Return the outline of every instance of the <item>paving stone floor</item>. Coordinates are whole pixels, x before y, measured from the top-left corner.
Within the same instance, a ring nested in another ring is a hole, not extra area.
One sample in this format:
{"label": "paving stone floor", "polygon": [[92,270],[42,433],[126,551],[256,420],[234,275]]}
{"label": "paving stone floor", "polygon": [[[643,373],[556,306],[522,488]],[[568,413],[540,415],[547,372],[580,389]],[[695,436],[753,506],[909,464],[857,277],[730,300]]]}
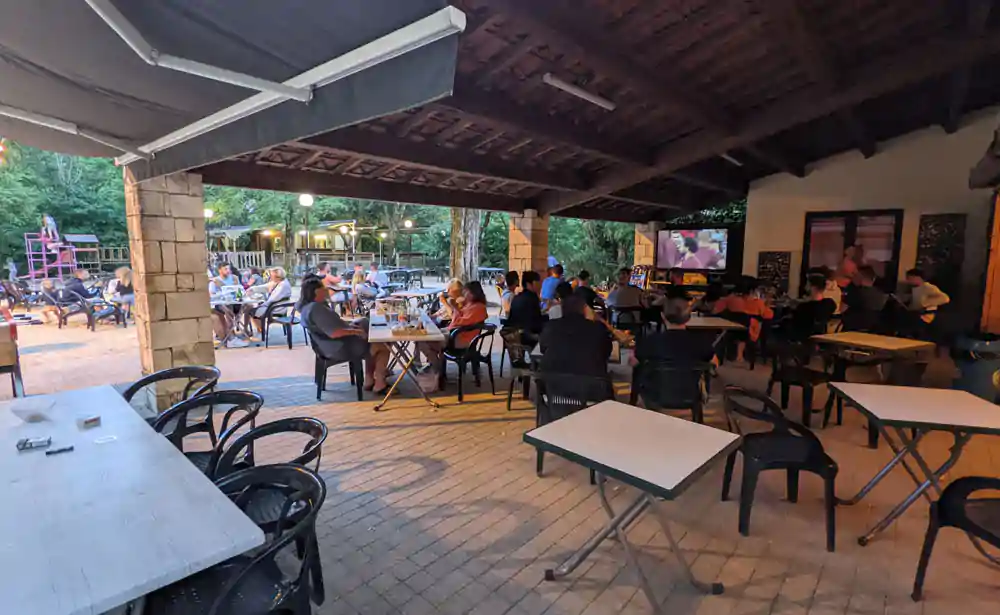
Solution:
{"label": "paving stone floor", "polygon": [[[321,463],[330,491],[318,527],[328,599],[316,614],[404,614],[547,615],[651,613],[633,575],[624,567],[621,546],[609,540],[567,581],[543,582],[543,570],[559,563],[607,520],[584,469],[555,457],[547,456],[545,477],[534,476],[534,450],[521,442],[521,434],[533,425],[533,408],[518,398],[511,413],[504,411],[504,397],[478,389],[459,406],[451,389],[440,397],[445,407],[433,412],[405,384],[404,397],[376,415],[369,400],[358,404],[344,368],[334,368],[322,404],[315,401],[311,351],[300,343],[291,352],[284,346],[219,351],[217,358],[227,387],[252,389],[265,396],[264,418],[304,415],[320,417],[331,428]],[[909,491],[911,483],[904,473],[893,474],[859,506],[838,508],[837,552],[825,552],[821,481],[804,474],[798,504],[785,502],[783,474],[764,475],[758,488],[749,538],[737,533],[737,502],[719,502],[721,468],[716,468],[676,501],[665,504],[683,550],[698,576],[727,584],[722,596],[702,596],[677,579],[664,537],[653,519],[644,517],[629,531],[666,613],[707,615],[822,614],[996,614],[1000,603],[1000,570],[985,564],[961,533],[944,529],[932,561],[923,603],[912,603],[909,594],[927,520],[927,505],[921,501],[866,548],[854,540]],[[103,326],[94,334],[77,325],[59,332],[54,326],[23,328],[21,345],[27,390],[34,394],[107,383],[127,383],[140,375],[135,330]],[[837,489],[841,497],[854,492],[889,458],[887,447],[868,451],[861,419],[847,410],[845,424],[818,433],[841,469]],[[1000,441],[977,436],[951,476],[1000,474]],[[762,387],[768,369],[727,366],[721,369],[721,380]],[[290,440],[259,450],[260,459],[282,459],[297,450]],[[929,460],[943,460],[949,439],[932,435],[925,448]],[[950,364],[942,360],[929,375],[931,382],[947,382]],[[621,507],[631,495],[629,488],[613,484],[613,503]],[[717,399],[708,410],[708,421],[720,425]],[[791,416],[797,416],[798,395],[793,392]],[[616,368],[622,382],[627,381],[627,368]],[[497,380],[497,392],[505,391],[506,380]],[[0,381],[0,397],[10,393]]]}

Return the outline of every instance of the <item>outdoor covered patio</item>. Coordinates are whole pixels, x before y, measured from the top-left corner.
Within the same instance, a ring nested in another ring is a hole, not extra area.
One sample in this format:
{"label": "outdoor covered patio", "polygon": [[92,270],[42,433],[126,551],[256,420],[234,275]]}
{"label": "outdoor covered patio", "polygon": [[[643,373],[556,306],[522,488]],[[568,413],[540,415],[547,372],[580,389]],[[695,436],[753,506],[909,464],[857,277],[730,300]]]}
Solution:
{"label": "outdoor covered patio", "polygon": [[[526,0],[432,0],[325,5],[298,1],[283,14],[263,0],[236,14],[229,7],[90,1],[70,4],[57,28],[38,6],[19,5],[0,33],[18,60],[0,67],[0,79],[20,85],[0,99],[0,131],[22,142],[73,154],[115,156],[125,166],[126,204],[136,282],[135,327],[100,331],[20,327],[21,364],[31,396],[110,384],[123,388],[143,375],[190,365],[217,365],[221,388],[253,391],[264,398],[259,423],[309,415],[327,426],[318,473],[329,489],[314,530],[327,596],[313,613],[598,614],[651,612],[634,571],[622,564],[622,543],[605,540],[577,572],[562,581],[543,581],[545,573],[575,551],[609,517],[582,467],[550,453],[543,477],[535,474],[535,450],[521,439],[537,422],[533,403],[518,398],[509,413],[503,396],[476,389],[461,403],[447,390],[433,410],[407,381],[391,409],[373,414],[371,398],[358,402],[345,365],[333,367],[322,402],[316,400],[315,356],[295,326],[292,347],[214,353],[206,264],[203,185],[214,184],[510,212],[510,270],[545,270],[550,215],[636,222],[635,264],[654,265],[652,244],[664,218],[749,196],[749,221],[775,175],[797,187],[835,153],[876,160],[899,136],[937,124],[949,134],[975,126],[946,168],[961,167],[986,123],[966,116],[1000,102],[998,15],[991,2],[856,2],[613,0],[530,2]],[[910,477],[893,471],[861,505],[837,507],[836,551],[826,550],[822,483],[808,476],[795,504],[784,501],[785,473],[762,475],[749,537],[737,533],[737,487],[728,502],[720,502],[721,464],[716,456],[681,481],[689,490],[664,507],[696,576],[727,586],[721,595],[698,594],[676,571],[665,533],[650,516],[636,519],[628,534],[663,613],[993,613],[998,575],[958,530],[941,532],[922,603],[909,597],[930,508],[923,499],[864,548],[856,540],[912,489]],[[816,431],[827,453],[839,462],[838,496],[855,492],[893,456],[889,448],[865,449],[867,420],[848,406],[843,425]],[[726,383],[764,390],[770,369],[721,366],[706,408],[706,432],[726,429],[720,394]],[[1000,468],[993,436],[976,435],[950,476],[998,476]],[[747,226],[753,254],[773,249],[760,235],[779,232],[763,221],[794,189],[778,189]],[[279,440],[256,451],[256,466],[293,458],[302,443]],[[921,385],[950,388],[955,365],[935,354]],[[935,460],[947,457],[948,436],[933,432],[924,439],[924,455]],[[177,387],[161,387],[150,400],[162,411],[187,394]],[[629,366],[610,365],[617,399],[628,399]],[[616,508],[636,494],[614,479],[608,488]],[[977,194],[967,202],[985,220],[993,203]],[[874,368],[851,371],[853,381],[882,382]],[[852,181],[849,174],[824,175],[822,189]],[[810,416],[794,393],[788,417]],[[54,47],[59,40],[82,42],[73,54]],[[872,198],[862,191],[848,198],[847,207]],[[888,181],[934,181],[900,173]],[[663,467],[676,462],[665,445]],[[732,272],[754,268],[745,258]]]}

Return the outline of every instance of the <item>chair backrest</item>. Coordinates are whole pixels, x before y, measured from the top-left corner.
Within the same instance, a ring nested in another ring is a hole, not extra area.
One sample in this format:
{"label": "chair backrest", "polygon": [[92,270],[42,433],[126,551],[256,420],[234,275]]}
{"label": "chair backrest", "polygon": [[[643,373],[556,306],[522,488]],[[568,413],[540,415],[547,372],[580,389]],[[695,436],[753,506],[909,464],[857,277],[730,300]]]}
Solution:
{"label": "chair backrest", "polygon": [[562,418],[580,410],[600,402],[615,399],[613,386],[609,378],[604,378],[571,374],[546,373],[537,376],[539,401],[539,412],[538,421],[540,425]]}
{"label": "chair backrest", "polygon": [[477,334],[470,342],[465,351],[468,353],[476,353],[483,355],[483,347],[488,339],[489,342],[488,353],[492,353],[493,336],[497,328],[495,324],[483,322],[478,324],[466,325],[452,329],[449,335],[450,341],[449,345],[453,348],[459,348],[456,344],[458,336],[462,333],[466,333],[475,331]]}
{"label": "chair backrest", "polygon": [[220,370],[214,366],[180,366],[157,371],[138,380],[128,387],[122,394],[126,402],[131,402],[135,395],[144,388],[153,384],[173,380],[188,380],[182,392],[182,401],[212,391],[221,376]]}
{"label": "chair backrest", "polygon": [[641,327],[643,324],[644,309],[640,307],[612,307],[612,315],[613,325],[617,327]]}
{"label": "chair backrest", "polygon": [[268,305],[264,314],[264,318],[267,319],[278,315],[283,316],[294,315],[296,307],[296,302],[291,300],[284,301],[281,301]]}
{"label": "chair backrest", "polygon": [[703,402],[705,394],[704,378],[711,368],[711,364],[702,362],[644,361],[635,366],[633,370],[632,388],[643,400],[645,407],[653,410],[682,409],[691,409],[700,406]]}
{"label": "chair backrest", "polygon": [[[268,542],[253,553],[249,563],[229,578],[208,612],[212,615],[227,613],[224,609],[245,580],[253,579],[258,568],[265,566],[283,572],[292,567],[291,578],[284,579],[282,584],[292,592],[304,592],[306,597],[310,596],[310,576],[314,588],[323,581],[316,577],[320,568],[316,565],[320,554],[316,550],[315,530],[317,515],[325,500],[327,490],[324,480],[312,470],[298,465],[282,464],[249,468],[224,476],[216,481],[216,486],[242,510],[246,511],[256,496],[265,493],[279,493],[283,498],[278,519],[269,526]],[[275,561],[279,554],[283,563],[290,566],[276,566]],[[289,565],[297,560],[295,567]]]}
{"label": "chair backrest", "polygon": [[724,391],[724,408],[727,421],[731,431],[741,434],[741,430],[736,415],[756,421],[768,423],[774,432],[799,436],[811,442],[822,451],[822,444],[812,431],[800,424],[785,417],[779,405],[764,393],[734,385],[728,385]]}
{"label": "chair backrest", "polygon": [[[186,436],[197,433],[208,433],[214,446],[218,449],[244,425],[253,423],[264,400],[259,394],[241,390],[225,390],[206,393],[177,403],[158,415],[152,426],[155,431],[162,434],[183,452],[183,440]],[[222,435],[217,439],[213,420],[216,406],[229,407],[225,414],[219,431]],[[245,414],[233,423],[233,418],[239,411]]]}
{"label": "chair backrest", "polygon": [[263,438],[280,434],[302,433],[309,437],[300,454],[293,459],[282,462],[303,466],[315,461],[317,471],[321,460],[322,447],[328,435],[327,426],[320,420],[309,417],[297,417],[276,420],[256,427],[236,437],[228,447],[217,446],[209,467],[211,476],[216,478],[225,476],[241,468],[255,465],[253,454],[255,444]]}

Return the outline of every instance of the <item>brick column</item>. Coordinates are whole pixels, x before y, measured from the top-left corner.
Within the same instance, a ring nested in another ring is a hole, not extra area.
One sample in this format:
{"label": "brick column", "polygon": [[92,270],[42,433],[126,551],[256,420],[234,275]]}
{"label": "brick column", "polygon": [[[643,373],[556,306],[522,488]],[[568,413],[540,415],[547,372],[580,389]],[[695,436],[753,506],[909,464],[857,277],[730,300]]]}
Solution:
{"label": "brick column", "polygon": [[[143,373],[147,374],[174,366],[215,364],[213,334],[207,286],[207,254],[201,175],[180,173],[136,183],[127,168],[125,174],[126,209],[130,251],[136,292],[135,319],[138,332]],[[159,387],[149,402],[161,410],[178,399],[180,391]]]}
{"label": "brick column", "polygon": [[509,237],[509,257],[508,266],[509,270],[521,272],[531,270],[540,273],[543,277],[547,267],[549,218],[538,214],[536,210],[528,209],[522,214],[510,214]]}
{"label": "brick column", "polygon": [[656,250],[656,235],[660,228],[660,224],[655,222],[635,224],[634,241],[634,265],[654,265]]}

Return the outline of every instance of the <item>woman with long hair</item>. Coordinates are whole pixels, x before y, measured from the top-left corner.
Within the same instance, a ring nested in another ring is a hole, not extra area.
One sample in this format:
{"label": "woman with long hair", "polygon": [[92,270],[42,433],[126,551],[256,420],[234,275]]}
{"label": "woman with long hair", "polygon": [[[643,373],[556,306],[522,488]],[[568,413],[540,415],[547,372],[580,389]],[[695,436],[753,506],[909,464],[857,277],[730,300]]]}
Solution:
{"label": "woman with long hair", "polygon": [[[485,292],[480,282],[472,281],[464,285],[462,292],[463,301],[460,308],[454,311],[451,323],[442,331],[450,338],[451,332],[465,326],[484,324],[488,317]],[[437,342],[419,342],[417,345],[418,351],[426,355],[433,366],[440,361],[442,352],[445,348],[444,344]],[[474,330],[460,332],[454,339],[454,348],[467,348],[478,332]]]}

